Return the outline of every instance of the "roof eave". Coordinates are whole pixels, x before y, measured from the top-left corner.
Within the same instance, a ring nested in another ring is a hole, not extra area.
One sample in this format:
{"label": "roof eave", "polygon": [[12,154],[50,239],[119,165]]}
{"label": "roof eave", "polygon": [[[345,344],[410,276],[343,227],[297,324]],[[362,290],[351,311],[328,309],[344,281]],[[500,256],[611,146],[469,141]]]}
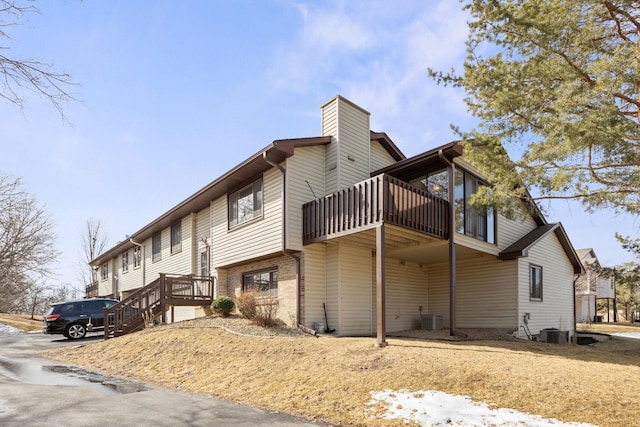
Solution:
{"label": "roof eave", "polygon": [[304,147],[316,145],[325,145],[331,142],[331,136],[316,137],[276,140],[255,154],[251,156],[156,219],[131,235],[124,241],[118,243],[113,247],[89,262],[90,266],[97,266],[127,250],[136,246],[130,241],[141,243],[157,232],[169,226],[192,212],[197,212],[207,207],[211,201],[225,194],[231,190],[259,175],[272,167],[264,158],[264,154],[272,162],[279,163],[294,154],[294,149],[298,147]]}

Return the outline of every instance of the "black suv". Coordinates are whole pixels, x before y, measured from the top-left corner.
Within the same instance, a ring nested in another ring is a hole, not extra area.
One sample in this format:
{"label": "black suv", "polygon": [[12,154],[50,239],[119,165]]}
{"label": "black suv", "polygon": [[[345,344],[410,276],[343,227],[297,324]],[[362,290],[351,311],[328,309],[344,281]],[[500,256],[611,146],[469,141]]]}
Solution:
{"label": "black suv", "polygon": [[117,300],[104,298],[94,298],[81,300],[64,302],[52,304],[51,308],[43,317],[43,333],[48,334],[61,334],[70,339],[79,339],[84,337],[87,331],[100,331],[104,330],[104,308],[110,308],[119,302]]}

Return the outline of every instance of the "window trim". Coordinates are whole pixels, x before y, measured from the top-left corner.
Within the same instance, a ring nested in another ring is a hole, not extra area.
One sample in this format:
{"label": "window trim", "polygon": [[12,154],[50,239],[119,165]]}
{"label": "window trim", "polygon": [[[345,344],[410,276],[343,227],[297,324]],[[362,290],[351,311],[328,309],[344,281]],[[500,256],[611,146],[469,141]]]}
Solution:
{"label": "window trim", "polygon": [[[477,190],[481,186],[490,186],[487,182],[467,171],[461,168],[456,168],[454,176],[454,205],[456,222],[452,226],[456,232],[477,240],[493,245],[497,245],[497,217],[495,208],[491,207],[483,210],[485,212],[478,212],[480,208],[474,207],[468,204],[468,200]],[[461,179],[460,184],[457,182],[461,173]],[[461,220],[458,219],[461,214]],[[478,223],[482,220],[482,224]]]}
{"label": "window trim", "polygon": [[121,268],[123,273],[127,273],[129,270],[129,263],[128,256],[129,252],[127,251],[126,251],[121,254]]}
{"label": "window trim", "polygon": [[[543,266],[529,263],[529,297],[530,301],[542,302],[543,300],[544,281],[543,276]],[[539,271],[539,296],[537,296],[538,292],[536,292],[534,297],[534,284],[533,277],[534,279],[533,272],[535,271]]]}
{"label": "window trim", "polygon": [[[202,277],[206,277],[210,276],[209,263],[209,250],[205,250],[200,252],[200,274]],[[207,274],[202,274],[205,273]]]}
{"label": "window trim", "polygon": [[[250,183],[227,195],[228,230],[234,229],[262,218],[264,214],[264,183],[263,178],[261,175],[260,177],[251,181]],[[238,195],[251,189],[252,204],[251,217],[239,222]]]}
{"label": "window trim", "polygon": [[[242,279],[241,288],[242,292],[246,292],[252,289],[247,289],[245,281],[247,276],[255,276],[269,273],[269,286],[267,292],[258,290],[257,298],[277,298],[278,296],[279,281],[278,266],[275,267],[268,268],[252,271],[242,273]],[[275,281],[273,279],[273,275],[275,272]],[[276,282],[274,287],[272,282]]]}
{"label": "window trim", "polygon": [[181,220],[171,225],[170,230],[170,255],[176,254],[182,252],[182,225]]}
{"label": "window trim", "polygon": [[162,258],[162,239],[161,232],[157,232],[152,235],[152,262],[156,262],[161,260]]}
{"label": "window trim", "polygon": [[103,263],[101,266],[101,280],[104,281],[108,280],[108,263]]}
{"label": "window trim", "polygon": [[134,269],[139,268],[141,267],[142,253],[142,248],[139,246],[135,246],[133,249],[133,267]]}

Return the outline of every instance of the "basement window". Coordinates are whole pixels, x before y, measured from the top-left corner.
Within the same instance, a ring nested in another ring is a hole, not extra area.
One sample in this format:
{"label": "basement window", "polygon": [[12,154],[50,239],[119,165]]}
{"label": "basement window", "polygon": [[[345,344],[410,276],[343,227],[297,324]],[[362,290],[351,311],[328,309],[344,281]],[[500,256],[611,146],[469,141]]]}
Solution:
{"label": "basement window", "polygon": [[278,296],[278,269],[271,269],[255,272],[247,273],[243,274],[243,282],[242,291],[245,292],[255,291],[259,297],[266,297],[270,296],[274,297]]}

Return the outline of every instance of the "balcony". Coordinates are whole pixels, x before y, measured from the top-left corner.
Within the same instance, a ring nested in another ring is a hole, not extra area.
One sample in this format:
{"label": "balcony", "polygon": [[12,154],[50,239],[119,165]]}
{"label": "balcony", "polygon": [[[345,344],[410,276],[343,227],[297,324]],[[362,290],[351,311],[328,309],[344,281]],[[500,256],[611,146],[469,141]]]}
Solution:
{"label": "balcony", "polygon": [[311,244],[373,228],[383,223],[396,225],[431,236],[447,240],[449,234],[448,201],[413,187],[407,183],[385,174],[381,174],[329,195],[303,205],[303,245]]}

